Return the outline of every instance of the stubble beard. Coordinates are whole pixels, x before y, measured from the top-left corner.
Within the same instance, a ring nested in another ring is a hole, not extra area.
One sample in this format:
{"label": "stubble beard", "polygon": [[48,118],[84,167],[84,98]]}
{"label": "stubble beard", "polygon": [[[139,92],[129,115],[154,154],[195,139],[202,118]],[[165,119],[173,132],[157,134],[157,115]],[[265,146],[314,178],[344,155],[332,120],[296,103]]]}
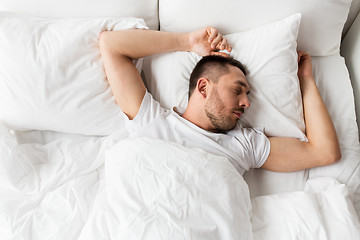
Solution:
{"label": "stubble beard", "polygon": [[221,132],[225,133],[235,128],[237,124],[238,121],[233,121],[225,115],[224,111],[226,110],[225,105],[218,95],[217,89],[214,89],[211,96],[209,96],[209,101],[206,102],[205,107],[205,112],[210,122],[215,128],[217,132]]}

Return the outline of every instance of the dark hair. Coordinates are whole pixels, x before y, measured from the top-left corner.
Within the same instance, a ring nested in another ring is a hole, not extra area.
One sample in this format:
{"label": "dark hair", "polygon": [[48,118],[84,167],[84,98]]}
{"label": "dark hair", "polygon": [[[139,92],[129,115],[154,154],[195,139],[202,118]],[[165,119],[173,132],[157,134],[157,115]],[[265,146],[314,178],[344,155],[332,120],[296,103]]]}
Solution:
{"label": "dark hair", "polygon": [[243,65],[238,61],[233,58],[229,57],[224,57],[216,55],[210,55],[204,57],[197,63],[192,72],[190,76],[189,87],[189,99],[197,84],[198,79],[204,77],[208,79],[213,82],[217,82],[220,77],[225,74],[229,72],[229,66],[234,66],[240,69],[246,77],[246,71]]}

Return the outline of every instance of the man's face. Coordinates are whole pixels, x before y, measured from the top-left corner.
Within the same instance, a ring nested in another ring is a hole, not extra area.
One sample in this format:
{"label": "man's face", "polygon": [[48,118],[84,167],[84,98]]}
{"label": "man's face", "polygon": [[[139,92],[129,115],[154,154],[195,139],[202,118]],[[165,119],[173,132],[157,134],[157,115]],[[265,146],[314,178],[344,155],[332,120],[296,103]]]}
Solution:
{"label": "man's face", "polygon": [[250,107],[250,104],[247,96],[250,90],[249,86],[245,77],[241,70],[236,67],[230,66],[230,72],[224,75],[219,78],[218,83],[211,82],[211,90],[205,104],[205,112],[210,121],[214,127],[218,132],[226,132],[235,128],[239,119],[246,108]]}

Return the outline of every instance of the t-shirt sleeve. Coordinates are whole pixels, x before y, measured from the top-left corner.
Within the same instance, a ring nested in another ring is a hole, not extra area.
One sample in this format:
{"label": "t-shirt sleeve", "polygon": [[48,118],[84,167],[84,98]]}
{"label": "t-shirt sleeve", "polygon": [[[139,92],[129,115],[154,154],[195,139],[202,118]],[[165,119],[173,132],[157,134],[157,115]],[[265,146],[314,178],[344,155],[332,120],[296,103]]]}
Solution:
{"label": "t-shirt sleeve", "polygon": [[256,129],[244,128],[242,129],[243,133],[243,136],[246,143],[246,155],[247,161],[249,165],[249,168],[259,168],[264,164],[268,157],[270,153],[270,141],[265,134],[261,131]]}
{"label": "t-shirt sleeve", "polygon": [[163,107],[161,107],[159,102],[156,101],[148,91],[146,91],[140,107],[138,112],[134,119],[130,120],[124,112],[123,114],[125,121],[126,127],[130,134],[130,136],[133,132],[134,134],[139,131],[140,131],[155,119],[157,118],[166,111]]}

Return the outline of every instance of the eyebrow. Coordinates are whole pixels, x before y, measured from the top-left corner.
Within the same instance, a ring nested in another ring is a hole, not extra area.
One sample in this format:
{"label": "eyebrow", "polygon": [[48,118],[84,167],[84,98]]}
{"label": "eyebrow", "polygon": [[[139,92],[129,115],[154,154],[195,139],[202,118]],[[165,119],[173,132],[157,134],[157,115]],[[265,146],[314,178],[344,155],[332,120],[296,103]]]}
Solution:
{"label": "eyebrow", "polygon": [[[249,86],[242,81],[241,80],[237,80],[235,83],[245,88],[251,88]],[[247,93],[248,95],[250,93],[250,89]]]}

